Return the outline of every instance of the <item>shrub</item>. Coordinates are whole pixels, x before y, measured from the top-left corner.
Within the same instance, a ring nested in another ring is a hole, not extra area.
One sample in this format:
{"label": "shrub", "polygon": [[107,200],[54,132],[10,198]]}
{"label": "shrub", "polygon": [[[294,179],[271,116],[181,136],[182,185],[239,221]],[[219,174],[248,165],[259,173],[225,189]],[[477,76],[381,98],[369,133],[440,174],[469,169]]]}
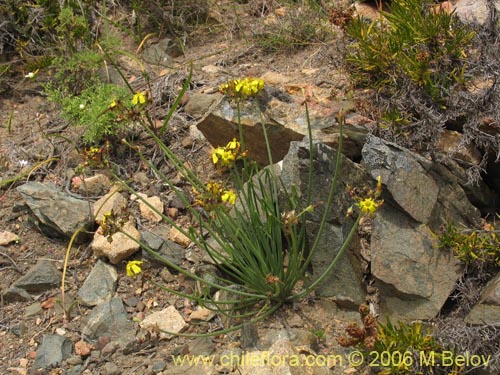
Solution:
{"label": "shrub", "polygon": [[347,34],[354,39],[346,58],[350,71],[356,82],[391,92],[391,86],[398,86],[405,77],[422,89],[436,102],[442,102],[447,96],[451,87],[458,83],[463,85],[465,78],[464,72],[466,68],[465,61],[467,47],[469,46],[474,34],[469,28],[459,24],[454,15],[437,8],[430,0],[396,0],[391,4],[389,12],[382,11],[379,19],[369,22],[359,18],[352,20],[346,27]]}

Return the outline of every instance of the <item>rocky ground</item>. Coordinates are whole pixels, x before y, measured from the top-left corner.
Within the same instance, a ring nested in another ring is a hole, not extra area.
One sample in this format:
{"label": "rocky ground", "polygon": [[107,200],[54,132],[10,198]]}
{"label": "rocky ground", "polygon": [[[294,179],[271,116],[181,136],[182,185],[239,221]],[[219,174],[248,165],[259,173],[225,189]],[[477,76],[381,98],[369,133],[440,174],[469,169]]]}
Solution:
{"label": "rocky ground", "polygon": [[[158,103],[156,116],[161,120],[172,94],[179,91],[192,63],[194,75],[181,109],[174,115],[166,138],[173,150],[205,180],[217,174],[210,161],[211,145],[223,145],[227,137],[213,124],[235,120],[223,115],[224,104],[216,93],[218,85],[231,78],[249,76],[264,78],[271,102],[267,117],[289,126],[278,131],[273,145],[279,159],[287,155],[289,143],[305,135],[299,116],[306,96],[314,119],[319,124],[314,137],[333,146],[338,140],[335,118],[340,110],[349,113],[345,179],[360,184],[373,182],[382,169],[388,202],[374,231],[374,251],[388,251],[382,259],[364,253],[363,232],[357,251],[363,260],[345,265],[341,291],[327,285],[314,296],[284,308],[258,325],[246,325],[241,332],[206,338],[167,337],[153,327],[192,333],[214,331],[228,325],[223,319],[183,298],[162,291],[153,284],[158,281],[186,294],[196,290],[196,283],[159,264],[124,239],[113,241],[120,249],[110,249],[105,238],[102,247],[82,236],[70,250],[67,267],[63,267],[70,237],[90,212],[96,213],[94,204],[114,187],[106,170],[95,169],[84,184],[73,173],[82,156],[68,139],[78,144],[81,130],[65,124],[57,110],[42,94],[40,83],[45,77],[21,81],[10,97],[1,99],[0,123],[9,125],[0,127],[0,169],[3,179],[23,176],[0,190],[0,233],[0,262],[2,297],[0,316],[0,373],[37,374],[218,374],[229,373],[358,374],[369,373],[369,368],[352,366],[348,359],[353,350],[340,347],[337,341],[349,323],[360,320],[356,307],[367,300],[374,308],[412,320],[437,316],[463,271],[454,259],[428,255],[433,230],[443,224],[445,213],[469,224],[480,221],[481,211],[468,202],[471,193],[448,168],[438,167],[427,158],[368,137],[376,121],[355,104],[349,81],[341,68],[339,50],[343,35],[333,25],[330,39],[293,52],[267,53],[253,44],[243,30],[252,28],[255,22],[273,22],[285,9],[278,9],[263,17],[249,16],[248,5],[222,1],[211,9],[211,23],[194,31],[182,55],[174,51],[168,39],[151,41],[139,55],[153,79],[154,89],[167,95]],[[210,276],[214,268],[198,249],[129,194],[121,192],[106,203],[129,208],[138,237],[182,267]],[[159,177],[118,144],[115,160],[134,188],[181,225],[189,226],[185,207]],[[224,355],[261,354],[261,350],[280,355],[340,355],[326,366],[284,367],[279,370],[250,366],[225,366],[216,360]],[[145,88],[135,61],[124,56],[119,61],[136,89]],[[215,364],[174,364],[175,355],[215,355]],[[471,319],[481,320],[491,316],[486,325],[498,325],[498,305],[486,304]],[[144,260],[143,272],[137,279],[126,276],[125,263],[131,259]],[[476,196],[483,209],[497,198],[490,188],[484,185]],[[144,137],[148,156],[161,162],[159,151]],[[255,158],[265,155],[257,137],[249,147]],[[187,184],[172,169],[164,169],[181,189]],[[404,160],[406,169],[419,172],[406,175],[401,167],[390,165],[390,160]],[[378,284],[360,285],[367,274],[372,274]],[[136,51],[138,46],[123,36],[128,51]],[[461,150],[463,159],[474,160],[475,153]],[[500,340],[486,329],[482,334],[488,340]],[[370,234],[372,230],[370,221],[361,227]],[[415,303],[406,301],[404,295],[417,296]],[[399,267],[404,264],[409,277],[402,276]],[[402,255],[404,245],[417,249]],[[88,222],[88,230],[95,231],[95,223]],[[340,229],[331,225],[332,237]],[[432,262],[440,263],[434,268],[426,268]],[[387,303],[379,304],[381,292]],[[379,155],[388,158],[381,165]]]}

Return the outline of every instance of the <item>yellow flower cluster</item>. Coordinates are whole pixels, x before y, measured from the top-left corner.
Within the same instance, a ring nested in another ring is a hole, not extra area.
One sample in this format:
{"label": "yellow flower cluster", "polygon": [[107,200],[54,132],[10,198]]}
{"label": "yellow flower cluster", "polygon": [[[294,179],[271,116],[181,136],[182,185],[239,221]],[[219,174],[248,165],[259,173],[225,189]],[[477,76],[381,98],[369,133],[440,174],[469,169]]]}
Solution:
{"label": "yellow flower cluster", "polygon": [[203,193],[198,193],[194,203],[204,208],[208,211],[210,211],[223,204],[227,204],[234,205],[236,201],[237,196],[235,192],[231,189],[225,189],[221,183],[215,182],[210,182],[206,184],[206,189]]}
{"label": "yellow flower cluster", "polygon": [[133,261],[129,261],[126,266],[126,270],[127,276],[131,277],[135,277],[142,272],[142,270],[141,266],[143,262],[142,261],[132,260]]}
{"label": "yellow flower cluster", "polygon": [[241,144],[235,138],[224,147],[218,147],[213,151],[211,156],[212,158],[212,162],[217,165],[218,164],[224,167],[231,167],[235,161],[240,159],[246,156],[248,152],[241,152]]}
{"label": "yellow flower cluster", "polygon": [[141,92],[137,92],[133,97],[131,102],[133,106],[135,106],[142,105],[146,103],[146,96]]}
{"label": "yellow flower cluster", "polygon": [[226,83],[220,85],[219,90],[222,93],[228,95],[232,97],[243,99],[255,96],[259,94],[264,88],[264,81],[261,79],[245,78],[243,79],[239,79],[231,80]]}

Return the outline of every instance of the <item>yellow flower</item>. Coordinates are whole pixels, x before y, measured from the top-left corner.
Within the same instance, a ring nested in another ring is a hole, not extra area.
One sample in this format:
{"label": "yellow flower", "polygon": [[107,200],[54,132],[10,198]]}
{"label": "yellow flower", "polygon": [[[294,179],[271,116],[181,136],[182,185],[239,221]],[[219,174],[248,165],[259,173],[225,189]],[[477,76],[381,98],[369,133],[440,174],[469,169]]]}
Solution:
{"label": "yellow flower", "polygon": [[[117,103],[115,99],[114,98],[109,106],[110,109],[112,109],[116,107],[117,105]],[[135,99],[135,96],[134,97]]]}
{"label": "yellow flower", "polygon": [[146,99],[145,95],[141,92],[138,92],[133,96],[132,101],[132,105],[137,106],[137,105],[141,105],[146,103]]}
{"label": "yellow flower", "polygon": [[243,99],[257,95],[260,91],[264,89],[264,81],[261,79],[245,78],[243,79],[231,80],[228,82],[219,86],[219,91],[230,96],[238,98]]}
{"label": "yellow flower", "polygon": [[240,143],[235,139],[237,138],[233,138],[233,140],[227,143],[226,149],[233,150],[239,149],[240,147]]}
{"label": "yellow flower", "polygon": [[237,197],[233,190],[226,190],[221,196],[221,198],[222,202],[232,204],[230,205],[234,205]]}
{"label": "yellow flower", "polygon": [[142,272],[142,270],[141,266],[143,262],[142,261],[132,260],[134,261],[129,261],[126,266],[126,268],[127,276],[131,277],[135,277],[136,276]]}
{"label": "yellow flower", "polygon": [[375,213],[379,206],[379,204],[375,202],[372,198],[367,198],[362,200],[361,200],[358,204],[362,212],[366,214],[371,215]]}

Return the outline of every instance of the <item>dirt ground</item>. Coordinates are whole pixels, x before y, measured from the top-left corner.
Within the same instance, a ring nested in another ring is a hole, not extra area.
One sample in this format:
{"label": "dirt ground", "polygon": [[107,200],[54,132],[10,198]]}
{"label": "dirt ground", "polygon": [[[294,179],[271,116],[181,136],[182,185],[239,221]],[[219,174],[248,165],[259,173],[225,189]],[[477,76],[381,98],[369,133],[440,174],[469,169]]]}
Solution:
{"label": "dirt ground", "polygon": [[[42,72],[37,80],[21,80],[11,96],[0,99],[0,171],[5,179],[23,174],[24,178],[0,191],[0,230],[8,230],[20,236],[20,242],[0,248],[1,289],[7,288],[41,258],[50,258],[61,270],[68,243],[47,238],[30,222],[28,213],[20,209],[22,200],[15,187],[26,181],[52,181],[63,190],[71,188],[68,172],[79,160],[74,145],[78,146],[81,130],[73,127],[60,118],[58,110],[44,96],[40,83],[45,79]],[[269,72],[283,74],[288,83],[318,85],[331,90],[333,96],[345,95],[349,87],[338,68],[339,58],[336,45],[339,41],[334,29],[331,38],[298,51],[273,53],[264,52],[249,40],[253,22],[263,22],[263,18],[250,17],[245,5],[221,1],[213,10],[212,23],[200,27],[190,35],[184,53],[169,66],[147,66],[153,77],[176,72],[186,74],[190,61],[194,67],[192,90],[211,92],[229,78],[252,75],[256,78]],[[58,302],[61,290],[55,289],[36,296],[33,302],[2,303],[0,310],[0,374],[20,374],[33,373],[32,364],[43,335],[49,333],[63,333],[74,342],[82,340],[81,321],[89,313],[89,309],[76,304],[69,321],[65,320]],[[348,322],[357,319],[357,313],[340,310],[329,300],[311,299],[292,306],[288,306],[258,326],[260,336],[290,326],[310,331],[321,330],[324,334],[316,340],[316,353],[329,354],[346,353],[335,341]],[[107,356],[95,350],[88,356],[73,356],[73,365],[80,364],[82,374],[114,374],[107,363],[113,362],[122,374],[152,374],[155,361],[169,362],[169,356],[176,348],[182,352],[184,343],[189,343],[191,339],[176,338],[162,341],[154,340],[128,355],[117,353]],[[181,313],[187,315],[192,307],[189,301],[165,293],[142,279],[132,279],[125,276],[124,264],[119,264],[119,282],[117,295],[125,301],[135,298],[139,301],[127,307],[130,318],[141,318],[151,310],[174,304]],[[169,130],[173,147],[199,171],[209,174],[213,173],[209,160],[210,145],[197,143],[187,150],[179,144],[189,134],[188,127],[193,122],[180,111],[179,116],[184,120]],[[86,244],[72,249],[66,282],[68,296],[74,296],[97,260]],[[239,340],[239,333],[218,337],[214,340],[217,351],[234,346]],[[191,281],[175,275],[171,284],[186,291],[195,287]],[[160,279],[161,269],[146,263],[144,271],[152,279]],[[52,158],[58,159],[42,165],[32,173],[26,173],[25,160],[29,165]],[[135,64],[124,57],[123,62],[130,77],[138,73]],[[32,317],[26,310],[35,302],[41,302],[43,309]],[[344,366],[331,369],[331,373],[361,373]],[[68,374],[70,366],[47,370],[51,374]],[[133,53],[138,46],[123,36],[126,48]],[[200,372],[196,369],[183,369],[184,373]],[[171,367],[164,373],[177,373]],[[62,135],[66,138],[49,136],[54,134]],[[127,164],[128,160],[115,160]]]}

